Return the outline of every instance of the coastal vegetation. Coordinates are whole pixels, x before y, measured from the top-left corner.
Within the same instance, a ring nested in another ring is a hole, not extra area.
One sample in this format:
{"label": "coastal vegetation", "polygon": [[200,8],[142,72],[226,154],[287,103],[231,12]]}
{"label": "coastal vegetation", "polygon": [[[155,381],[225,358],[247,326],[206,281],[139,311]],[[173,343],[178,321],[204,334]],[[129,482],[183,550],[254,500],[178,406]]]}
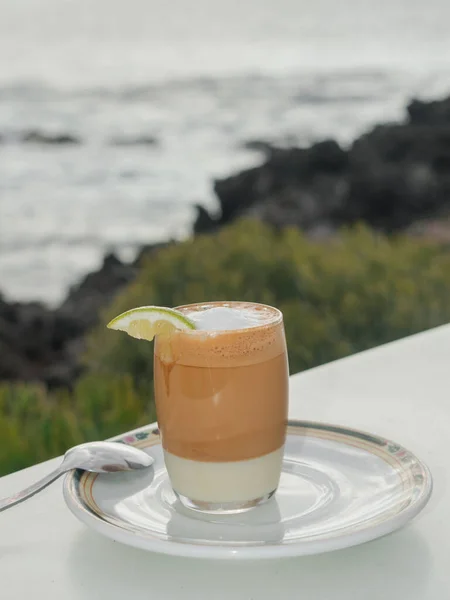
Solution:
{"label": "coastal vegetation", "polygon": [[170,245],[144,257],[137,275],[101,312],[98,323],[86,337],[82,373],[71,386],[53,388],[40,383],[6,382],[0,383],[0,476],[57,455],[72,445],[84,441],[106,438],[155,420],[152,392],[152,344],[106,329],[108,320],[123,311],[141,305],[173,306],[206,300],[241,299],[278,306],[284,313],[291,374],[446,323],[450,320],[450,255],[445,244],[415,239],[404,235],[386,236],[359,224],[324,241],[312,241],[297,228],[276,229],[257,220],[243,219],[212,234],[203,234],[182,243]]}

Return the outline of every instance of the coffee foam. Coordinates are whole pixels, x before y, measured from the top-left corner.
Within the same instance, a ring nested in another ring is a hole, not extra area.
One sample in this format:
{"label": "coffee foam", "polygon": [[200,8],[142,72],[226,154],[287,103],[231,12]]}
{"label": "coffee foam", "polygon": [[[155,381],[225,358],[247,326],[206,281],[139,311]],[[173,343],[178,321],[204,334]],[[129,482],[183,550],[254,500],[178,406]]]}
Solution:
{"label": "coffee foam", "polygon": [[[285,352],[285,337],[281,314],[277,309],[249,303],[217,303],[215,304],[180,307],[179,310],[194,320],[200,315],[201,323],[206,326],[206,319],[216,327],[221,324],[227,329],[201,329],[177,332],[166,342],[156,339],[156,353],[165,362],[164,355],[170,356],[170,362],[199,367],[228,367],[249,365],[269,360]],[[238,320],[236,313],[240,313],[240,322],[246,325],[237,327]],[[170,347],[165,353],[163,343],[168,343]],[[216,312],[220,309],[227,308],[226,314],[224,311]],[[230,329],[230,324],[236,327]]]}
{"label": "coffee foam", "polygon": [[273,311],[254,308],[251,305],[234,308],[229,306],[214,306],[201,310],[185,311],[186,316],[190,318],[195,324],[197,330],[210,331],[229,331],[256,327],[264,324],[274,318]]}

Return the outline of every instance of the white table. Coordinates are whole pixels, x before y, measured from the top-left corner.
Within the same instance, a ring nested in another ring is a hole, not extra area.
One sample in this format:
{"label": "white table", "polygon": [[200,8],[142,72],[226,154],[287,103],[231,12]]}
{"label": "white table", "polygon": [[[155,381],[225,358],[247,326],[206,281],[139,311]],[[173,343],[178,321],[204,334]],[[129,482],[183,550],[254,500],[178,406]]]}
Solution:
{"label": "white table", "polygon": [[[296,598],[346,600],[361,598],[368,600],[444,600],[450,597],[450,498],[446,497],[450,457],[450,325],[440,328],[291,377],[291,417],[318,420],[365,429],[400,442],[418,454],[431,468],[435,482],[434,494],[424,512],[406,528],[387,537],[358,547],[312,557],[271,561],[231,563],[177,558],[143,552],[113,542],[89,531],[70,514],[63,501],[60,482],[35,498],[0,515],[0,600],[25,600],[34,597],[49,600],[193,599],[198,600]],[[33,482],[57,464],[57,459],[0,479],[0,497],[9,494]]]}

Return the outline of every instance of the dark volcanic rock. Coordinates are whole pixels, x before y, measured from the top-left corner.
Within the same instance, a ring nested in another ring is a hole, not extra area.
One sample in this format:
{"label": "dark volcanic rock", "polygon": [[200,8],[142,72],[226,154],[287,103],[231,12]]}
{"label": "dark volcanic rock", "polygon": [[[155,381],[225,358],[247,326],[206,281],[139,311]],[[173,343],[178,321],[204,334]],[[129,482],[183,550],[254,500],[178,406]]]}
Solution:
{"label": "dark volcanic rock", "polygon": [[323,230],[330,231],[340,226],[362,221],[375,228],[390,232],[406,228],[415,220],[438,215],[450,207],[450,99],[430,103],[414,101],[408,107],[409,119],[403,124],[380,125],[358,139],[347,151],[331,140],[315,144],[308,148],[272,149],[267,159],[261,166],[249,169],[228,178],[216,181],[214,187],[220,206],[220,216],[216,218],[201,210],[194,231],[212,230],[242,216],[254,216],[277,226],[297,225],[309,233]]}
{"label": "dark volcanic rock", "polygon": [[38,303],[8,303],[0,297],[0,379],[30,381],[43,381],[50,386],[61,385],[68,386],[77,377],[81,370],[77,360],[70,356],[69,346],[71,341],[79,334],[80,328],[76,321],[53,312]]}
{"label": "dark volcanic rock", "polygon": [[47,144],[48,145],[70,145],[79,144],[80,140],[74,136],[70,134],[65,133],[57,134],[50,134],[42,132],[35,130],[31,130],[24,133],[21,137],[21,141],[24,143]]}
{"label": "dark volcanic rock", "polygon": [[365,222],[374,228],[387,232],[394,232],[405,228],[415,220],[431,214],[440,207],[447,198],[442,197],[445,192],[444,187],[439,182],[432,170],[425,165],[407,165],[402,168],[383,164],[380,168],[373,167],[369,170],[361,170],[351,175],[349,192],[339,211],[335,215],[338,225],[345,225],[357,222]]}
{"label": "dark volcanic rock", "polygon": [[74,320],[79,324],[81,334],[96,324],[100,309],[110,302],[118,291],[135,277],[137,271],[134,267],[121,262],[114,254],[108,254],[105,258],[102,266],[99,271],[88,274],[79,284],[71,288],[67,298],[56,313]]}
{"label": "dark volcanic rock", "polygon": [[82,370],[80,359],[84,348],[83,336],[98,320],[100,310],[108,303],[121,288],[135,276],[136,269],[132,266],[124,264],[111,254],[106,256],[100,270],[86,276],[80,284],[72,288],[67,298],[59,309],[51,310],[38,303],[9,303],[0,297],[0,379],[44,382],[49,387],[65,386],[70,387]]}
{"label": "dark volcanic rock", "polygon": [[274,149],[269,159],[260,167],[253,168],[226,179],[216,181],[214,188],[220,202],[221,216],[217,222],[213,220],[210,229],[229,222],[242,215],[258,216],[276,225],[294,224],[306,228],[313,227],[322,219],[328,221],[331,213],[338,209],[343,201],[348,185],[346,177],[349,167],[349,155],[335,141],[329,140],[314,145],[308,149]]}
{"label": "dark volcanic rock", "polygon": [[383,125],[375,127],[371,132],[362,136],[353,143],[350,154],[353,166],[356,170],[361,166],[378,168],[380,164],[389,164],[400,169],[408,165],[425,165],[436,170],[447,170],[450,163],[450,123],[439,126],[429,125]]}
{"label": "dark volcanic rock", "polygon": [[243,143],[242,146],[244,149],[252,151],[259,152],[269,157],[277,148],[269,142],[262,140],[248,140]]}
{"label": "dark volcanic rock", "polygon": [[154,146],[158,144],[157,138],[150,136],[142,136],[140,137],[129,137],[131,138],[123,137],[113,138],[110,143],[116,146]]}
{"label": "dark volcanic rock", "polygon": [[214,219],[204,207],[196,203],[195,208],[197,214],[193,226],[193,230],[195,234],[198,234],[206,232],[210,232],[214,230],[218,225],[218,221]]}
{"label": "dark volcanic rock", "polygon": [[445,99],[436,101],[426,102],[415,100],[412,101],[407,108],[410,124],[443,125],[450,125],[450,97]]}

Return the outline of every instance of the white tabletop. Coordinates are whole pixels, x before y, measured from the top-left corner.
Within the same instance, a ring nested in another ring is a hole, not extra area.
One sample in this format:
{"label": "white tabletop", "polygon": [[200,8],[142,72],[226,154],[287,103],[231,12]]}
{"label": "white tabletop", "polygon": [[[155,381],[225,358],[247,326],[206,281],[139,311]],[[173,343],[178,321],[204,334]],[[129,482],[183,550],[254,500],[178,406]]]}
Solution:
{"label": "white tabletop", "polygon": [[[314,600],[346,600],[363,597],[367,600],[407,598],[411,600],[435,600],[450,598],[450,503],[446,497],[450,434],[450,326],[446,326],[291,377],[290,417],[323,421],[360,428],[395,440],[412,450],[431,467],[435,484],[433,496],[422,514],[404,529],[385,538],[346,550],[305,558],[239,563],[178,558],[144,552],[112,542],[88,530],[70,514],[64,503],[59,482],[27,502],[0,514],[0,600],[23,600],[33,597],[55,600],[189,599],[241,599],[306,598]],[[0,479],[0,497],[24,487],[43,475],[60,461],[56,459]]]}

